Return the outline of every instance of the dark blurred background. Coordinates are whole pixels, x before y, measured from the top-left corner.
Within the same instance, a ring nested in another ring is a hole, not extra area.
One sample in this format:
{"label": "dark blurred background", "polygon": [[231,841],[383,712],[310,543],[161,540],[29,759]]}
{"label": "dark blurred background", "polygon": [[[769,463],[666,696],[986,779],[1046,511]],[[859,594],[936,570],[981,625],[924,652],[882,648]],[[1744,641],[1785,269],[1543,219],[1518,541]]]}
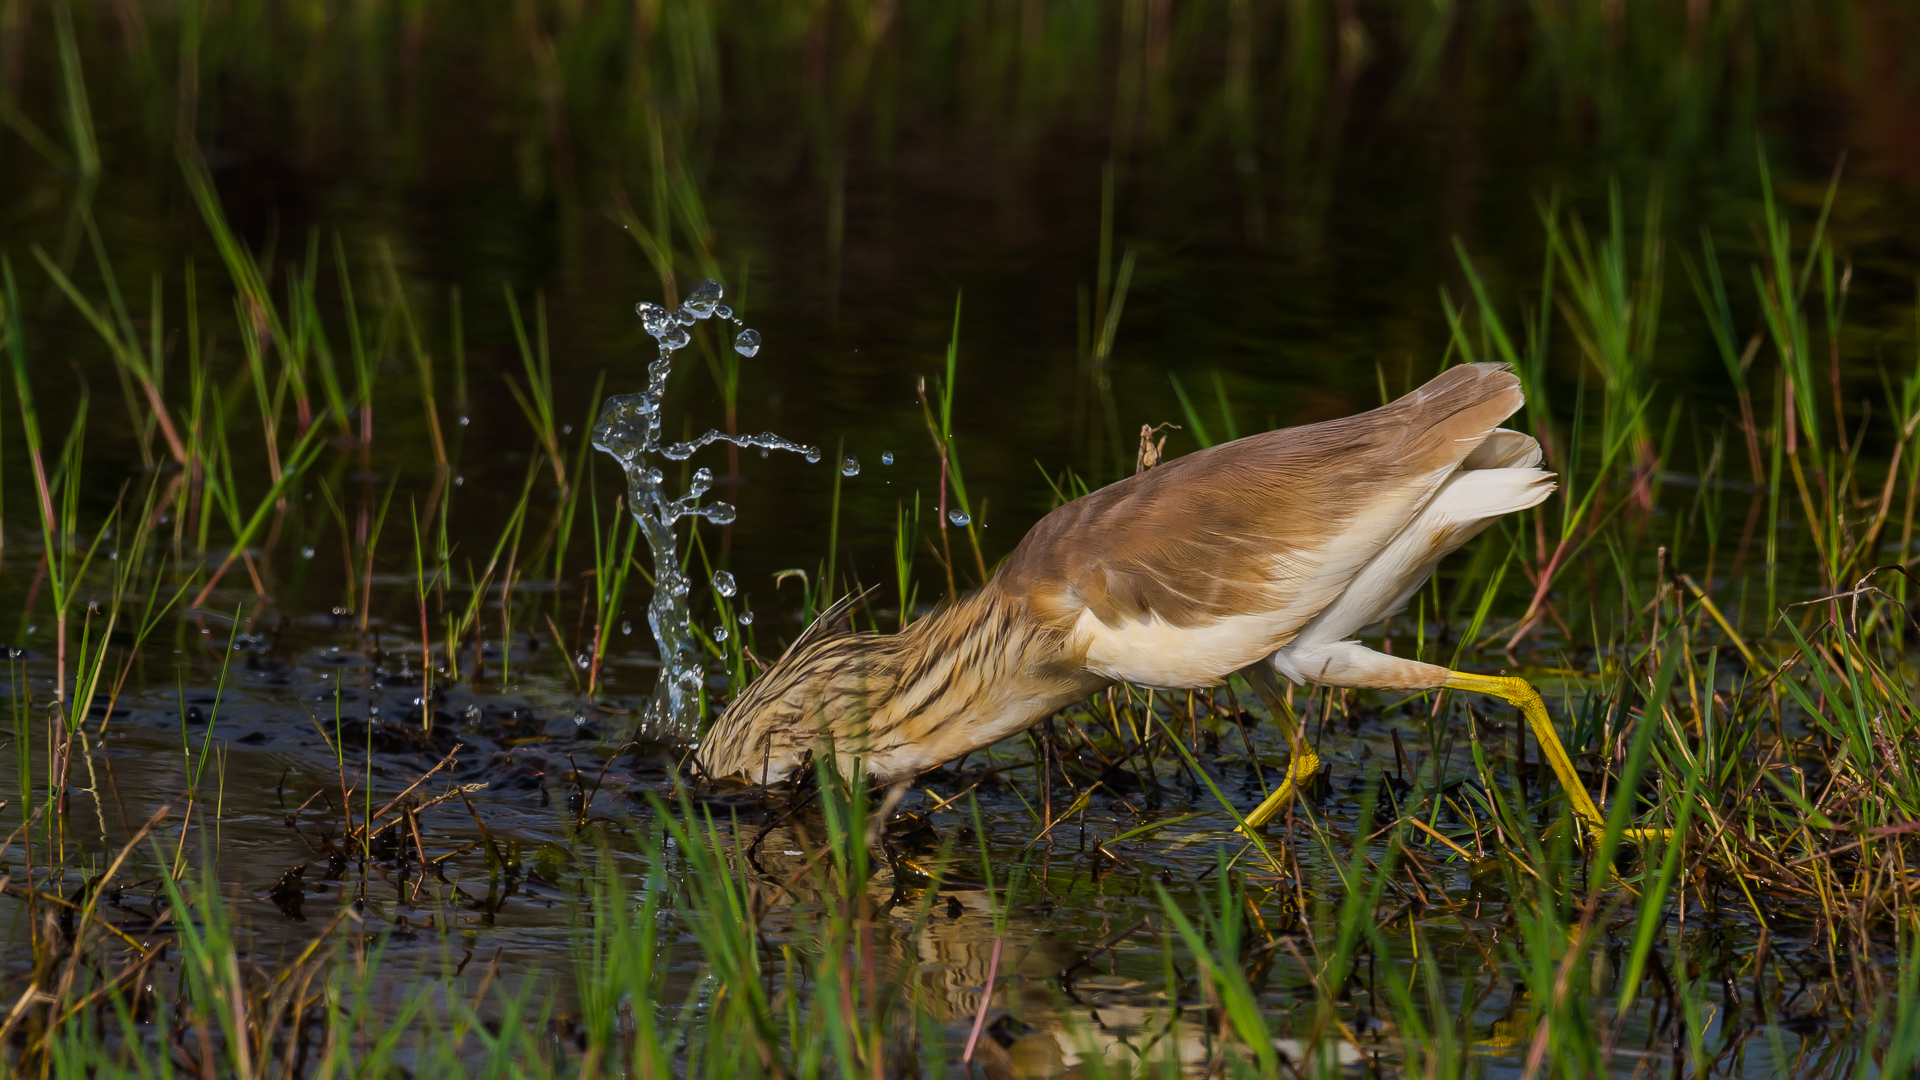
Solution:
{"label": "dark blurred background", "polygon": [[[1841,168],[1830,228],[1850,286],[1841,354],[1850,403],[1914,364],[1915,225],[1920,225],[1920,14],[1897,0],[1203,0],[771,3],[760,0],[516,0],[512,3],[0,0],[0,241],[21,280],[43,409],[93,392],[92,454],[138,467],[103,347],[27,253],[37,244],[92,294],[104,291],[86,216],[138,316],[156,274],[174,304],[192,259],[207,329],[237,368],[231,288],[182,174],[181,154],[203,157],[230,219],[277,291],[314,246],[326,317],[339,319],[335,237],[369,306],[397,276],[436,368],[442,414],[470,416],[455,446],[462,500],[511,504],[535,436],[502,381],[520,368],[502,289],[545,302],[558,409],[572,450],[585,431],[597,379],[612,393],[637,387],[652,351],[631,309],[715,275],[767,346],[739,371],[736,424],[855,453],[867,468],[845,485],[840,551],[867,580],[887,578],[896,501],[932,497],[938,466],[914,392],[917,378],[941,372],[959,303],[956,432],[989,563],[1055,498],[1041,471],[1103,483],[1131,471],[1139,425],[1176,420],[1170,453],[1197,446],[1174,377],[1213,439],[1362,409],[1437,370],[1449,345],[1447,306],[1472,307],[1456,240],[1510,327],[1546,326],[1556,413],[1571,412],[1582,357],[1542,293],[1547,213],[1603,237],[1614,220],[1634,265],[1665,281],[1655,368],[1661,396],[1717,401],[1726,378],[1681,265],[1712,232],[1741,328],[1759,318],[1747,266],[1758,256],[1762,160],[1801,237]],[[832,476],[827,464],[745,459],[732,557],[750,573],[815,564],[825,546]],[[424,486],[431,460],[411,359],[382,339],[375,465]],[[725,424],[724,371],[713,352],[681,359],[668,429]],[[461,295],[463,373],[455,368],[452,295]]]}

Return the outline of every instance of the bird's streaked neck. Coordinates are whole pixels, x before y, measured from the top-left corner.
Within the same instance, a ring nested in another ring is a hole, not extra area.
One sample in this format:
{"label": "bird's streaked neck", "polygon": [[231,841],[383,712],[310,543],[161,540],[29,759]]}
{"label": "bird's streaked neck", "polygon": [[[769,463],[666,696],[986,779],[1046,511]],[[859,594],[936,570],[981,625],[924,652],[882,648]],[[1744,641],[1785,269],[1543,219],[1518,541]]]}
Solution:
{"label": "bird's streaked neck", "polygon": [[725,713],[702,747],[701,760],[711,775],[742,774],[756,780],[784,779],[829,737],[840,769],[849,776],[858,767],[876,781],[913,775],[1011,735],[1105,684],[1063,660],[1060,635],[1041,626],[1021,600],[1004,595],[994,582],[892,635],[844,634],[805,644],[782,658]]}
{"label": "bird's streaked neck", "polygon": [[889,701],[876,708],[866,751],[868,771],[879,779],[910,775],[941,764],[1016,733],[1105,683],[1065,661],[1063,636],[1042,626],[1022,600],[1001,593],[996,582],[911,626],[899,636],[908,647]]}

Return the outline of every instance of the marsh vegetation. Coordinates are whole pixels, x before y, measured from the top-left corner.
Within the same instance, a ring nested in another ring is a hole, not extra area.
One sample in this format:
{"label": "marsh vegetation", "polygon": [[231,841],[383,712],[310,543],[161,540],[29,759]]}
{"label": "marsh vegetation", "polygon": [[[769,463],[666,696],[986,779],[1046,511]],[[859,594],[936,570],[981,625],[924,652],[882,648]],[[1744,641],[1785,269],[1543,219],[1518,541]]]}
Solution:
{"label": "marsh vegetation", "polygon": [[[7,665],[0,767],[0,1061],[29,1076],[1584,1075],[1908,1075],[1920,1053],[1915,526],[1920,510],[1920,312],[1914,300],[1913,14],[1892,3],[1075,2],[790,5],[739,0],[500,4],[0,1],[0,594]],[[1122,686],[922,779],[897,803],[828,772],[770,791],[688,785],[656,702],[658,582],[688,605],[665,661],[691,666],[670,712],[698,730],[834,600],[873,588],[854,625],[891,632],[974,585],[1051,506],[1132,472],[1144,424],[1170,453],[1372,406],[1455,362],[1512,364],[1560,491],[1477,540],[1368,640],[1392,653],[1533,678],[1611,820],[1583,835],[1511,709],[1449,694],[1293,693],[1326,770],[1315,792],[1249,842],[1232,829],[1284,771],[1288,748],[1244,685],[1186,694]],[[675,306],[711,278],[744,323],[693,320],[652,416],[669,446],[710,428],[734,437],[657,462],[690,514],[634,523],[627,477],[591,445],[606,399],[645,387],[654,344],[635,302]],[[1669,842],[1622,843],[1627,826],[1672,830]]]}

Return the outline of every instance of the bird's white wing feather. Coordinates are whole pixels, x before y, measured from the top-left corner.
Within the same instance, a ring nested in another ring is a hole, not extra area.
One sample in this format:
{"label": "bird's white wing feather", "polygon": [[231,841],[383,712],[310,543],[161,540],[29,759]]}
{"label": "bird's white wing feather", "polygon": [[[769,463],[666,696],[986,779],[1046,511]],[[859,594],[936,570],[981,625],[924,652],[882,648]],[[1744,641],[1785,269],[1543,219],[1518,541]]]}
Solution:
{"label": "bird's white wing feather", "polygon": [[1537,505],[1554,490],[1553,475],[1535,467],[1464,469],[1454,474],[1401,532],[1372,561],[1350,580],[1345,590],[1300,631],[1293,645],[1312,646],[1343,640],[1402,608],[1445,556],[1455,551],[1500,516]]}

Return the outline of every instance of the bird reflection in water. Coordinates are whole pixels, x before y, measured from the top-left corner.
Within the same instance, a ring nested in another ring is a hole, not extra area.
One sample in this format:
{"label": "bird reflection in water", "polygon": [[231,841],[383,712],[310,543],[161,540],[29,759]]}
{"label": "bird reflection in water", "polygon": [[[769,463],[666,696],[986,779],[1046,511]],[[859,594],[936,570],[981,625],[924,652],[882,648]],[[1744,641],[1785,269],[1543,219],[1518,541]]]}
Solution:
{"label": "bird reflection in water", "polygon": [[[875,970],[900,973],[899,993],[916,998],[919,1009],[944,1026],[954,1056],[958,1058],[982,1014],[981,999],[991,977],[993,988],[971,1059],[991,1080],[1116,1075],[1208,1075],[1224,1057],[1250,1057],[1249,1050],[1226,1032],[1217,1008],[1195,991],[1190,999],[1169,1000],[1162,978],[1164,950],[1153,918],[1101,927],[1092,940],[1076,940],[1055,923],[1056,908],[1051,903],[1017,904],[1004,912],[1006,888],[989,889],[960,870],[933,881],[907,870],[907,887],[897,891],[892,870],[880,864],[866,891],[876,913],[872,963]],[[840,902],[839,884],[821,873],[808,831],[780,827],[762,835],[752,871],[772,898],[760,924],[769,934],[805,936],[814,915]],[[1361,1061],[1362,1050],[1341,1038],[1322,1046],[1322,1057],[1346,1065]],[[1308,1050],[1298,1038],[1276,1038],[1272,1045],[1283,1061],[1299,1064]]]}

